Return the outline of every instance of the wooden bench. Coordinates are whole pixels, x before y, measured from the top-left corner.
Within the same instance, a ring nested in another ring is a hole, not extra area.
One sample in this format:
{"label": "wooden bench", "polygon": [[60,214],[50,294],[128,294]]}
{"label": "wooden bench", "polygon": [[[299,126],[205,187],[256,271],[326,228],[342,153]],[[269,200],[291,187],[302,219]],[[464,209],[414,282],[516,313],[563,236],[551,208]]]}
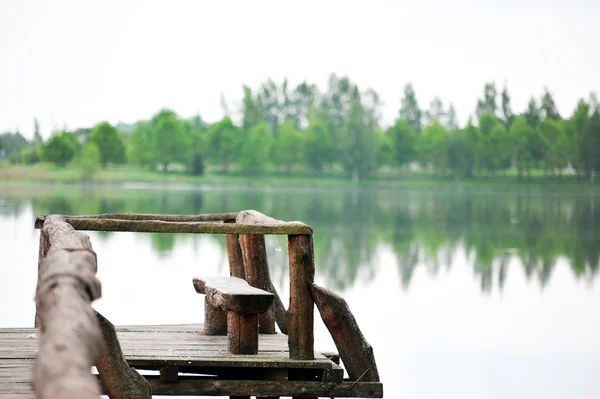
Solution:
{"label": "wooden bench", "polygon": [[[272,305],[274,298],[274,294],[251,286],[243,279],[235,277],[212,277],[210,278],[194,278],[193,282],[196,292],[205,295],[205,307],[207,311],[207,318],[218,318],[218,308],[222,312],[226,312],[226,327],[228,339],[228,352],[235,354],[258,354],[258,315],[267,311]],[[204,327],[214,332],[215,326]],[[217,328],[221,333],[223,328]],[[205,325],[212,324],[207,321]]]}

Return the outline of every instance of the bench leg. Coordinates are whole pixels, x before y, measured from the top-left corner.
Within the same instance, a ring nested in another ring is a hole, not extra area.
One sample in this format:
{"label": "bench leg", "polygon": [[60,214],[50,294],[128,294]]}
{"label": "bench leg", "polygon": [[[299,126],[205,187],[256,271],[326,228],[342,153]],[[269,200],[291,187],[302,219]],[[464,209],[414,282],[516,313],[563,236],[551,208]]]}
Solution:
{"label": "bench leg", "polygon": [[227,318],[228,352],[235,354],[258,354],[258,314],[251,314],[247,315],[235,313],[230,311],[231,312],[227,312]]}
{"label": "bench leg", "polygon": [[207,335],[227,335],[227,312],[217,307],[213,307],[205,297],[205,314],[204,333]]}

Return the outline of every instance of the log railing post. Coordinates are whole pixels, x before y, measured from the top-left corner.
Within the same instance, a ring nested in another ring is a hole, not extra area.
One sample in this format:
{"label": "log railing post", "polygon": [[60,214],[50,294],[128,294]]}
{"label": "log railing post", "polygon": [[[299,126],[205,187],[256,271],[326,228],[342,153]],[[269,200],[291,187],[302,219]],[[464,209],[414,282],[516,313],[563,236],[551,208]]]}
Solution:
{"label": "log railing post", "polygon": [[33,369],[33,384],[37,398],[41,399],[58,397],[91,399],[99,397],[100,387],[97,380],[90,372],[92,366],[96,363],[103,343],[102,336],[95,313],[89,302],[101,297],[101,285],[96,277],[97,261],[89,237],[85,234],[74,230],[61,216],[54,215],[46,218],[41,231],[39,271],[36,295],[37,324],[40,328],[39,348]]}
{"label": "log railing post", "polygon": [[[240,234],[239,238],[242,251],[244,267],[246,279],[251,286],[270,292],[270,275],[268,267],[264,235],[260,234]],[[275,320],[273,310],[273,306],[264,313],[259,315],[259,333],[264,334],[275,334]]]}
{"label": "log railing post", "polygon": [[312,235],[288,235],[290,285],[290,304],[288,310],[288,340],[290,359],[310,360],[314,359],[314,337],[313,332],[314,318],[314,303],[309,290],[309,284],[314,283],[315,268],[314,261],[314,248]]}

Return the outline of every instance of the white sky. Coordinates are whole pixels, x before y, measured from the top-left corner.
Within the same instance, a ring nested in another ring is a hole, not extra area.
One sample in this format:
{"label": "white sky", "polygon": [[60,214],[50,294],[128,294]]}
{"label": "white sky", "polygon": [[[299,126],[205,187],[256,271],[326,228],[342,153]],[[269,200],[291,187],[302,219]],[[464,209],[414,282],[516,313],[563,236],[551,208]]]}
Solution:
{"label": "white sky", "polygon": [[131,122],[149,117],[165,105],[187,118],[198,112],[209,122],[221,118],[220,93],[224,93],[229,103],[240,101],[243,82],[254,88],[271,76],[279,82],[286,74],[293,84],[306,79],[324,88],[330,73],[346,74],[364,89],[372,86],[385,101],[384,120],[389,123],[396,117],[404,84],[412,80],[422,107],[435,95],[455,104],[461,124],[472,113],[485,81],[495,80],[500,89],[506,80],[513,97],[513,109],[523,110],[531,94],[540,95],[545,84],[551,89],[561,113],[570,114],[578,99],[600,89],[600,1],[575,0],[516,0],[336,1],[135,1],[0,0],[0,131],[18,129],[27,137],[33,137],[33,118],[38,117],[45,138],[54,128],[90,126],[102,120]]}

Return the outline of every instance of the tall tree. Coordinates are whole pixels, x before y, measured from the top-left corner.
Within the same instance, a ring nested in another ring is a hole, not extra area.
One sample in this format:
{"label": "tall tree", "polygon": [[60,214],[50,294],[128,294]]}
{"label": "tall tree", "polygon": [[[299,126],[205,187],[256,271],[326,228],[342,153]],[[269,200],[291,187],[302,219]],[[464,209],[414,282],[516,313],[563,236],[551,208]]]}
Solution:
{"label": "tall tree", "polygon": [[37,145],[36,146],[44,142],[43,141],[40,131],[40,127],[37,118],[35,118],[34,121],[34,134],[33,145]]}
{"label": "tall tree", "polygon": [[501,101],[503,120],[506,129],[510,129],[510,127],[514,119],[514,115],[511,108],[511,103],[510,105],[511,100],[506,83],[501,94]]}
{"label": "tall tree", "polygon": [[347,173],[352,177],[353,181],[357,182],[362,179],[367,179],[375,169],[376,165],[376,157],[377,143],[373,133],[373,129],[368,126],[366,113],[361,101],[361,97],[357,86],[353,87],[351,105],[346,123],[344,127],[342,146],[342,152],[343,156],[342,163]]}
{"label": "tall tree", "polygon": [[509,134],[514,145],[514,150],[515,162],[518,172],[519,179],[522,179],[526,172],[529,176],[535,160],[535,147],[538,141],[536,135],[538,134],[536,129],[535,129],[530,125],[525,116],[520,116],[516,118],[511,126]]}
{"label": "tall tree", "polygon": [[447,130],[454,130],[458,129],[458,122],[456,114],[456,111],[454,106],[453,103],[450,103],[449,106],[446,116],[446,119],[445,126]]}
{"label": "tall tree", "polygon": [[548,118],[553,120],[557,120],[561,118],[556,107],[552,94],[549,91],[547,87],[544,87],[544,92],[541,99],[541,104],[540,108],[541,114],[541,118],[544,119]]}
{"label": "tall tree", "polygon": [[141,121],[136,124],[129,140],[128,156],[127,158],[136,165],[148,167],[152,169],[156,168],[157,158],[157,149],[153,146],[152,137],[152,125],[150,121]]}
{"label": "tall tree", "polygon": [[527,109],[524,115],[527,121],[531,127],[536,128],[541,118],[540,114],[540,110],[534,97],[531,97],[528,103]]}
{"label": "tall tree", "polygon": [[162,165],[164,172],[168,169],[169,164],[174,163],[188,164],[191,154],[191,133],[187,125],[184,125],[173,111],[167,109],[163,109],[153,117],[152,124],[152,142],[156,151],[158,163]]}
{"label": "tall tree", "polygon": [[400,119],[406,120],[417,134],[421,131],[422,116],[422,112],[418,104],[415,93],[412,83],[408,83],[404,89],[404,95],[401,101],[401,107],[399,111],[399,115]]}
{"label": "tall tree", "polygon": [[318,173],[322,171],[324,166],[329,160],[329,158],[333,150],[334,145],[330,135],[327,129],[327,125],[322,121],[318,120],[313,120],[307,129],[305,136],[303,152],[307,166],[315,173]]}
{"label": "tall tree", "polygon": [[307,83],[306,80],[297,86],[292,92],[291,97],[291,101],[294,110],[293,117],[294,124],[297,129],[305,129],[309,123],[309,111],[317,104],[318,98],[318,90],[316,85]]}
{"label": "tall tree", "polygon": [[387,134],[390,138],[394,151],[394,157],[395,161],[398,166],[403,166],[407,165],[411,162],[416,160],[416,148],[415,150],[417,136],[411,125],[406,121],[402,119],[398,119],[394,125],[387,130]]}
{"label": "tall tree", "polygon": [[229,117],[225,117],[220,121],[210,126],[207,131],[208,145],[208,155],[212,160],[221,164],[222,173],[228,173],[230,163],[239,156],[240,150],[242,143],[242,133],[233,123]]}
{"label": "tall tree", "polygon": [[242,128],[243,130],[248,131],[257,124],[263,119],[261,107],[258,103],[253,96],[252,91],[249,87],[244,85],[243,88],[243,105]]}
{"label": "tall tree", "polygon": [[96,144],[97,147],[100,152],[100,161],[103,168],[107,167],[108,163],[124,163],[126,159],[125,150],[125,143],[122,135],[120,131],[109,123],[105,121],[98,124],[93,128],[90,134],[90,141]]}
{"label": "tall tree", "polygon": [[431,165],[439,173],[443,174],[448,166],[448,153],[449,137],[446,130],[438,121],[434,121],[432,124],[425,128],[419,137],[417,143],[417,152],[420,160],[423,165]]}
{"label": "tall tree", "polygon": [[227,103],[225,96],[223,92],[221,92],[220,99],[220,106],[223,112],[225,118],[230,116],[229,106]]}
{"label": "tall tree", "polygon": [[544,161],[545,167],[544,169],[553,172],[558,172],[560,175],[560,170],[566,166],[567,162],[567,146],[566,135],[562,127],[562,125],[548,117],[538,124],[538,130],[544,145]]}
{"label": "tall tree", "polygon": [[243,144],[240,153],[240,164],[244,172],[252,174],[260,173],[265,171],[270,158],[271,148],[273,141],[273,134],[266,122],[262,121],[250,129],[246,139]]}
{"label": "tall tree", "polygon": [[273,145],[272,158],[274,163],[280,165],[285,165],[286,173],[290,174],[294,166],[300,160],[304,136],[295,128],[293,121],[287,121],[280,127],[278,136]]}
{"label": "tall tree", "polygon": [[477,118],[479,119],[485,114],[490,114],[496,116],[498,108],[497,103],[497,90],[494,82],[486,82],[484,88],[483,99],[478,99],[477,103],[476,112]]}

